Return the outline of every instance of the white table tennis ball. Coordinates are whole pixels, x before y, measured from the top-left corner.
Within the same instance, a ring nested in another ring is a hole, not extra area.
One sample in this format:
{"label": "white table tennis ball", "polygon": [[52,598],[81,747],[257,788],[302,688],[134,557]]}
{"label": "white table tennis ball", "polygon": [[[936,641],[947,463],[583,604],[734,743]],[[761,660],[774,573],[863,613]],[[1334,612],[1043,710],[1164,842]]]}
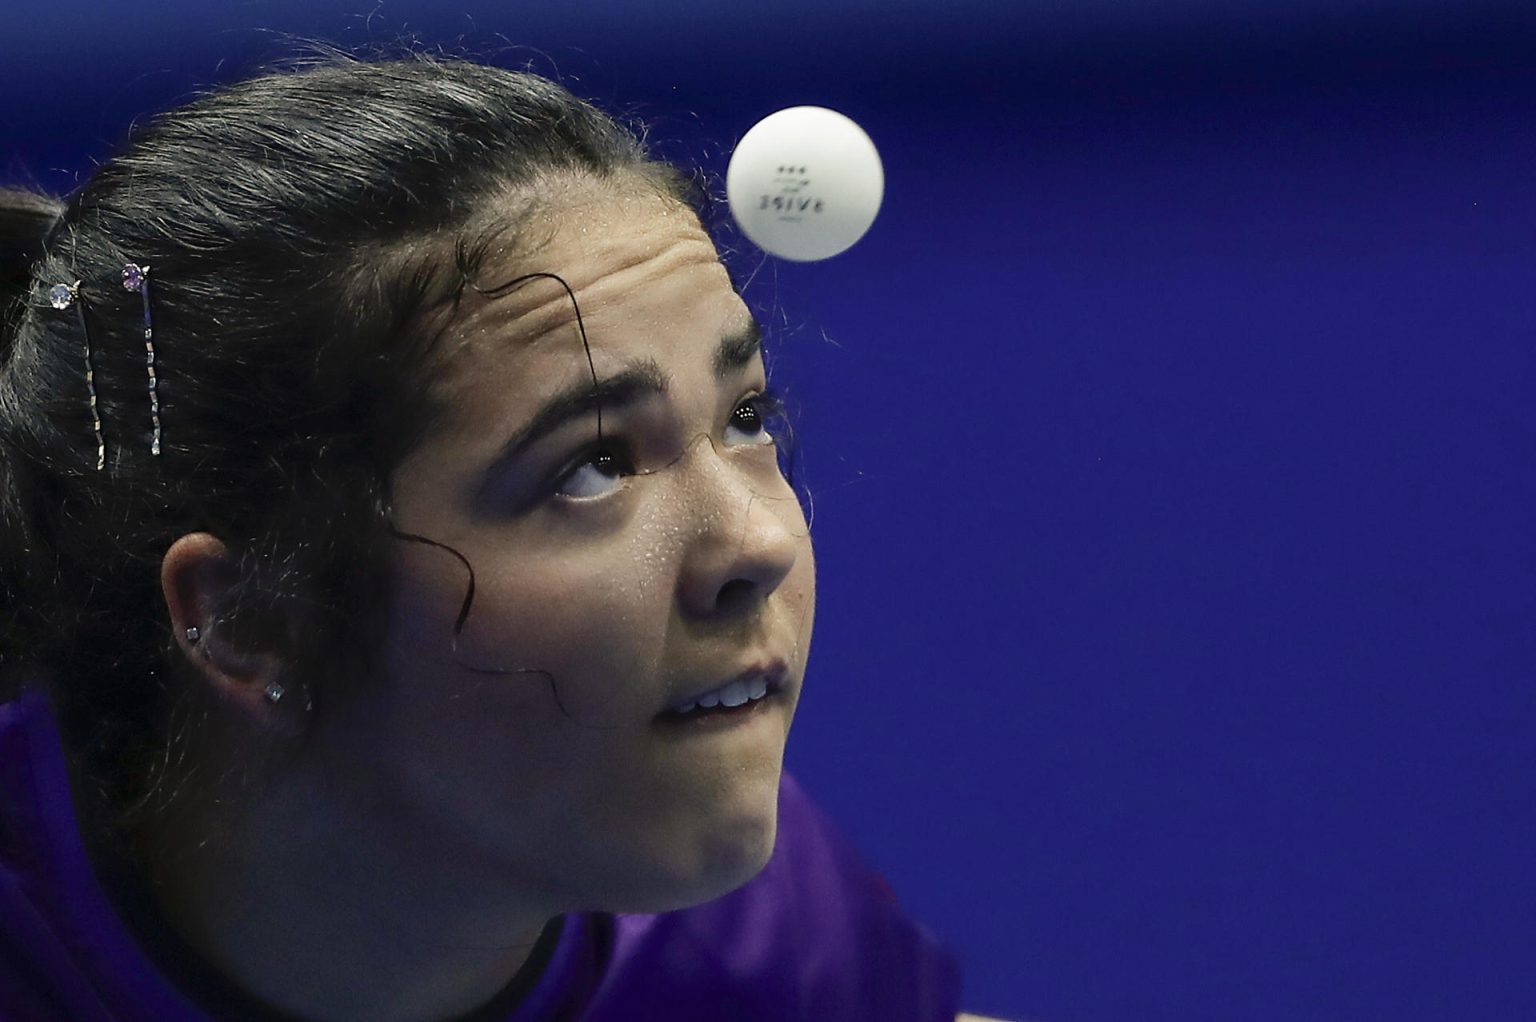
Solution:
{"label": "white table tennis ball", "polygon": [[769,253],[794,261],[820,261],[845,251],[864,235],[873,222],[882,202],[884,179],[880,156],[868,135],[852,119],[829,109],[811,105],[783,109],[762,119],[745,134],[733,152],[726,175],[727,198],[734,217],[747,237]]}

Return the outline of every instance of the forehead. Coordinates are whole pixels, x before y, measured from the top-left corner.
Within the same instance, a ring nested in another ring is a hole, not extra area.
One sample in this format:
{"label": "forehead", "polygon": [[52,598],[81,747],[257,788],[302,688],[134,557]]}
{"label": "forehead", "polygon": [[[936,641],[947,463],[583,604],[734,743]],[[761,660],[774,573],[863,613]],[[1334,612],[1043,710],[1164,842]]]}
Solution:
{"label": "forehead", "polygon": [[[695,215],[678,201],[651,193],[587,194],[547,205],[498,251],[493,246],[451,320],[440,328],[440,363],[430,384],[437,411],[427,435],[396,467],[395,506],[408,519],[420,507],[441,518],[443,493],[462,493],[471,502],[508,442],[562,394],[649,362],[648,369],[670,379],[669,399],[682,415],[699,415],[718,408],[721,385],[715,366],[723,338],[748,333],[753,321]],[[588,364],[579,321],[592,352]],[[531,274],[524,283],[503,287]]]}
{"label": "forehead", "polygon": [[637,188],[620,191],[596,187],[567,195],[545,207],[504,243],[491,245],[474,282],[443,334],[444,370],[437,383],[460,399],[491,374],[524,390],[546,390],[587,367],[581,341],[583,328],[597,369],[643,357],[664,361],[689,356],[691,344],[716,344],[723,333],[743,327],[751,318],[733,288],[712,242],[692,211],[675,199]]}

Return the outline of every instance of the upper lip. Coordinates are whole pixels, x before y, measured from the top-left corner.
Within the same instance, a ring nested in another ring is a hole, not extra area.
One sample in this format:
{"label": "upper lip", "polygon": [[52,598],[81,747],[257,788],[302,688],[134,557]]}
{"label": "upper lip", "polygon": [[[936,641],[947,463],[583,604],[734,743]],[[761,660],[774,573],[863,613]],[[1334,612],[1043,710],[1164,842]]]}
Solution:
{"label": "upper lip", "polygon": [[700,697],[737,681],[747,682],[757,678],[762,678],[768,683],[770,690],[777,690],[783,686],[788,670],[786,661],[782,657],[760,660],[744,670],[722,680],[716,680],[693,690],[691,695],[681,696],[670,701],[667,706],[668,710],[697,702]]}

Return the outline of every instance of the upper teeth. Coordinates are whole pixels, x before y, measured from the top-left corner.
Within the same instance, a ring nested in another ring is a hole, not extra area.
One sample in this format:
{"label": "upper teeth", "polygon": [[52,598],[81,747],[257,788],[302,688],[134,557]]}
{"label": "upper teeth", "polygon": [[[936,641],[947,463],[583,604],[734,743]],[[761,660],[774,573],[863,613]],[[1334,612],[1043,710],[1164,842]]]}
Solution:
{"label": "upper teeth", "polygon": [[734,707],[763,698],[767,694],[768,684],[765,678],[756,677],[748,681],[736,680],[686,703],[671,707],[674,712],[685,713],[700,707],[711,708],[720,705]]}

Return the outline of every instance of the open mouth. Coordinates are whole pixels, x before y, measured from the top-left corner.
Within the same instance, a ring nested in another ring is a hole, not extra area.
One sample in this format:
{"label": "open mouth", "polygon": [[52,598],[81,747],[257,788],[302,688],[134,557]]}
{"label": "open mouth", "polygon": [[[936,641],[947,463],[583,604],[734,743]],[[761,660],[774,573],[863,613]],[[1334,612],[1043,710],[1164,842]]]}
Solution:
{"label": "open mouth", "polygon": [[770,705],[779,701],[782,683],[759,677],[747,681],[737,680],[685,704],[665,710],[657,718],[658,722],[674,724],[703,723],[745,719],[755,715]]}

